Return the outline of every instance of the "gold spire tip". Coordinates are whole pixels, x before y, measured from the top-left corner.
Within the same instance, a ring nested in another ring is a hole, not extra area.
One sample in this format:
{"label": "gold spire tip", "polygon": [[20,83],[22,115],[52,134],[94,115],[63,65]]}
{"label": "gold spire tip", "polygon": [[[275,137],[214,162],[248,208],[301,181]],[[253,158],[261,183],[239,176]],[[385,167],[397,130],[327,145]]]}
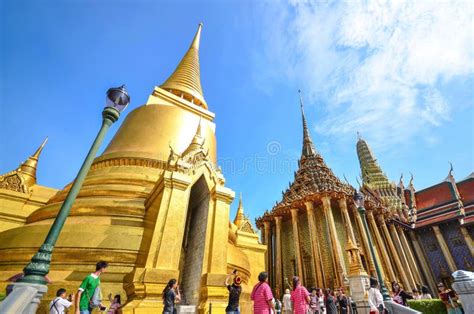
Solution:
{"label": "gold spire tip", "polygon": [[200,40],[201,32],[203,25],[202,21],[201,23],[198,24],[198,28],[193,40],[190,48],[196,48],[194,49],[199,50]]}
{"label": "gold spire tip", "polygon": [[42,151],[48,140],[48,137],[46,137],[43,141],[42,143],[35,152],[32,156],[34,158],[38,159],[40,154],[41,154]]}

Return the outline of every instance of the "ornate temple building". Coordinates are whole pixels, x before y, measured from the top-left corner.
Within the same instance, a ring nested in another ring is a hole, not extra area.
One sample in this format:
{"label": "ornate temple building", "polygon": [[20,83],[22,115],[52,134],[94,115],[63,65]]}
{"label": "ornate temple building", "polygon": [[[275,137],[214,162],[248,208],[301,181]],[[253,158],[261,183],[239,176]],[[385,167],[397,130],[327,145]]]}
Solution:
{"label": "ornate temple building", "polygon": [[[262,234],[262,242],[267,245],[266,264],[273,287],[279,293],[290,285],[292,275],[298,275],[307,287],[344,287],[350,291],[355,289],[351,282],[351,278],[370,275],[375,276],[374,262],[369,249],[368,235],[364,229],[362,220],[352,200],[355,188],[337,178],[314,147],[308,130],[301,100],[303,128],[303,145],[301,157],[293,181],[282,194],[282,200],[255,221]],[[362,175],[361,191],[365,196],[366,215],[370,234],[386,287],[393,281],[398,281],[408,291],[426,284],[436,296],[436,281],[445,280],[449,285],[450,274],[458,269],[472,270],[473,261],[474,183],[473,174],[461,182],[455,183],[451,173],[444,182],[419,192],[415,191],[412,179],[407,189],[400,180],[398,187],[383,173],[366,141],[359,137],[356,147]]]}
{"label": "ornate temple building", "polygon": [[[235,193],[226,186],[224,177],[216,162],[216,146],[214,114],[209,110],[201,88],[199,59],[200,25],[191,45],[174,72],[160,87],[155,87],[146,104],[130,112],[102,155],[96,158],[74,204],[54,250],[50,274],[51,284],[44,304],[51,300],[56,290],[61,287],[75,292],[84,277],[93,270],[96,261],[103,260],[110,262],[109,271],[102,276],[102,291],[104,295],[119,293],[128,300],[123,312],[128,313],[160,313],[162,308],[161,292],[170,278],[177,278],[183,294],[183,303],[196,306],[201,313],[208,312],[211,302],[214,313],[224,313],[228,294],[224,283],[226,275],[236,269],[242,278],[243,293],[241,299],[242,312],[250,314],[250,298],[251,286],[264,266],[265,246],[259,243],[258,236],[244,212],[241,200],[234,222],[229,221],[229,209]],[[36,170],[42,146],[17,169],[0,177],[0,272],[1,288],[5,289],[6,279],[21,272],[43,241],[71,185],[59,191],[36,183]]]}
{"label": "ornate temple building", "polygon": [[430,275],[438,282],[443,282],[449,287],[452,281],[451,273],[459,269],[474,271],[474,248],[472,239],[474,238],[474,172],[459,182],[455,182],[452,166],[446,179],[435,185],[416,192],[411,181],[408,189],[404,189],[401,180],[399,186],[399,191],[405,191],[401,195],[402,201],[416,212],[416,222],[412,225],[413,233],[413,241],[417,246],[420,253],[428,262],[425,266]]}

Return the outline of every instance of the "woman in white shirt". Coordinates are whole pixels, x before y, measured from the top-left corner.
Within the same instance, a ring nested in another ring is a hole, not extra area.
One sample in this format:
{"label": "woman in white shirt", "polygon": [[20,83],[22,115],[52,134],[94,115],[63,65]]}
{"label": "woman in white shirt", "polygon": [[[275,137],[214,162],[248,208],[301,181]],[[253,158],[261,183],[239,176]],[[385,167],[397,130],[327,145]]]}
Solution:
{"label": "woman in white shirt", "polygon": [[385,311],[384,310],[385,306],[384,306],[382,294],[381,294],[379,289],[378,288],[378,283],[377,279],[373,278],[370,278],[370,288],[368,291],[368,301],[370,308],[370,312],[373,313],[373,312],[381,314]]}
{"label": "woman in white shirt", "polygon": [[50,302],[50,314],[64,314],[66,309],[67,309],[72,305],[73,299],[73,298],[71,294],[67,299],[66,296],[66,291],[64,288],[60,288],[57,292],[56,294],[56,298]]}

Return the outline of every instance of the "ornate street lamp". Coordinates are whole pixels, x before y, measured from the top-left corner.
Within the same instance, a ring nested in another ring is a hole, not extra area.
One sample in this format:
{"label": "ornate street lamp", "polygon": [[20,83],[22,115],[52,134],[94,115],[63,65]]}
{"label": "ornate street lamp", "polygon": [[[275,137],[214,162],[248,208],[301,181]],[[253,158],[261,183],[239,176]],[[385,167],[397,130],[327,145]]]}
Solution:
{"label": "ornate street lamp", "polygon": [[111,125],[118,120],[121,112],[126,108],[130,101],[130,97],[127,92],[123,84],[121,87],[111,88],[107,91],[106,102],[106,106],[102,113],[103,120],[102,125],[82,165],[52,225],[44,242],[41,246],[36,254],[32,258],[30,262],[24,269],[24,277],[18,282],[43,285],[47,282],[43,277],[49,273],[51,259],[54,246],[57,240],[72,206],[77,196],[106,133]]}
{"label": "ornate street lamp", "polygon": [[388,291],[384,284],[384,282],[377,258],[375,253],[371,235],[370,233],[365,214],[366,210],[364,206],[364,199],[365,199],[364,195],[356,190],[353,197],[354,202],[357,207],[359,213],[363,222],[364,228],[368,238],[369,246],[370,250],[375,266],[378,279],[380,285],[380,289],[383,296],[383,301],[390,301],[391,299],[389,295]]}

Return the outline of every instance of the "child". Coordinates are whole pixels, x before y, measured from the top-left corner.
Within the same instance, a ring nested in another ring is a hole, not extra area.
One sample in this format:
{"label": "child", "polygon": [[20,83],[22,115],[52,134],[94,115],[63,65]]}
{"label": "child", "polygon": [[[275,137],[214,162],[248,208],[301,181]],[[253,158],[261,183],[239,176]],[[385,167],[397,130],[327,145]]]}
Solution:
{"label": "child", "polygon": [[66,289],[62,288],[57,291],[55,299],[51,301],[50,306],[50,314],[61,314],[65,313],[65,309],[67,309],[72,305],[73,299],[72,295],[70,294],[67,299],[66,296]]}
{"label": "child", "polygon": [[111,304],[107,313],[108,314],[122,314],[121,305],[121,299],[120,294],[115,295],[114,299],[112,299],[112,294],[110,293],[108,297]]}

